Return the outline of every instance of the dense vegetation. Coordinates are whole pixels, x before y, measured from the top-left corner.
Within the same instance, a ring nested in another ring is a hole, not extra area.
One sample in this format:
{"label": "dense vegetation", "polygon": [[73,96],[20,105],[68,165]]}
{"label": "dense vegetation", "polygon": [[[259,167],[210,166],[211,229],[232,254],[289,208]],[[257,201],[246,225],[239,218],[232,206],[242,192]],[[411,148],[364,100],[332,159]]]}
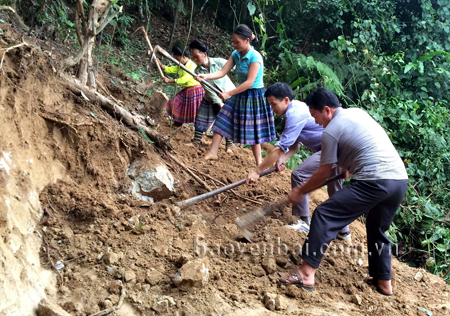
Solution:
{"label": "dense vegetation", "polygon": [[[405,163],[410,179],[407,196],[389,232],[392,241],[402,245],[402,258],[416,265],[427,265],[431,272],[444,275],[450,266],[450,220],[449,216],[450,196],[450,130],[449,126],[450,46],[450,0],[247,0],[243,1],[233,0],[119,0],[115,5],[124,6],[123,14],[117,16],[98,38],[97,57],[124,68],[137,80],[148,74],[146,69],[136,70],[124,55],[110,54],[111,43],[130,53],[133,49],[128,36],[133,26],[143,25],[152,30],[152,17],[161,16],[174,22],[174,30],[180,18],[201,33],[201,23],[212,23],[229,32],[239,23],[248,23],[257,35],[255,46],[262,51],[266,61],[266,84],[278,81],[286,81],[292,85],[298,98],[303,99],[308,92],[323,85],[338,94],[344,106],[358,106],[370,113],[387,131]],[[31,6],[27,0],[2,0],[3,4],[13,4],[28,24],[44,27],[77,48],[73,19],[74,0],[34,0]],[[170,43],[178,40],[171,34]],[[291,163],[303,156],[300,152]],[[84,0],[85,7],[89,6],[90,0]],[[226,46],[228,39],[219,38]],[[193,12],[194,20],[188,20]]]}

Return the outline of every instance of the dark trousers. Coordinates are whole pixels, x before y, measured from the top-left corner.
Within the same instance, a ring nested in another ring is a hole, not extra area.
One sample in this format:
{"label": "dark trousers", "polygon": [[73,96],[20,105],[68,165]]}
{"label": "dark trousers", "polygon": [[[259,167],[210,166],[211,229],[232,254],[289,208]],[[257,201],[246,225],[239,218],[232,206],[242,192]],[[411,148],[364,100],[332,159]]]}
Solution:
{"label": "dark trousers", "polygon": [[362,215],[368,213],[366,220],[367,239],[369,258],[369,273],[372,277],[384,280],[391,280],[391,248],[390,241],[385,233],[389,228],[397,210],[405,195],[407,188],[408,180],[377,180],[365,181],[353,180],[349,185],[337,192],[326,201],[319,205],[314,212],[311,223],[306,243],[302,247],[302,259],[313,267],[318,268],[322,258],[329,244],[336,236],[339,230],[348,225]]}

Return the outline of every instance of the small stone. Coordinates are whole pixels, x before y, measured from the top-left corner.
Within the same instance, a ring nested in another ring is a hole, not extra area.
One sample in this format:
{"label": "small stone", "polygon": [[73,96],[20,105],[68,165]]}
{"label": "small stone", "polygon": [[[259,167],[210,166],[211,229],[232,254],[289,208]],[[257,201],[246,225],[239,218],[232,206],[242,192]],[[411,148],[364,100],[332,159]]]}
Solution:
{"label": "small stone", "polygon": [[55,263],[55,266],[56,270],[60,270],[64,268],[64,264],[62,262],[58,261]]}
{"label": "small stone", "polygon": [[280,266],[281,267],[285,267],[289,262],[289,260],[287,258],[283,257],[277,257],[276,260],[276,264]]}
{"label": "small stone", "polygon": [[103,303],[104,308],[107,309],[111,308],[113,307],[113,303],[108,299],[106,299]]}
{"label": "small stone", "polygon": [[176,286],[180,289],[184,291],[195,290],[200,288],[204,286],[208,283],[209,275],[209,260],[207,257],[203,257],[188,262],[183,265],[178,271],[174,278],[174,282]]}
{"label": "small stone", "polygon": [[154,286],[158,284],[164,276],[164,275],[157,270],[153,268],[152,267],[149,271],[148,269],[145,279],[145,281],[152,286]]}
{"label": "small stone", "polygon": [[113,265],[118,262],[120,258],[119,257],[117,254],[111,252],[106,254],[103,257],[104,262],[109,265]]}
{"label": "small stone", "polygon": [[273,311],[275,310],[275,300],[273,299],[269,299],[265,304],[265,306],[268,310]]}
{"label": "small stone", "polygon": [[360,260],[359,258],[357,262],[359,266],[362,266],[363,265],[363,261],[360,257]]}
{"label": "small stone", "polygon": [[277,267],[276,262],[273,258],[264,258],[261,264],[265,271],[269,274],[271,274],[277,271]]}
{"label": "small stone", "polygon": [[300,297],[301,295],[300,289],[298,288],[294,285],[289,285],[286,289],[285,295],[296,298]]}
{"label": "small stone", "polygon": [[360,296],[355,294],[352,297],[352,302],[358,305],[361,305],[362,304],[362,300]]}
{"label": "small stone", "polygon": [[124,277],[125,282],[129,282],[136,279],[136,275],[134,271],[130,270],[129,270],[125,272]]}
{"label": "small stone", "polygon": [[288,305],[286,301],[287,300],[286,298],[279,295],[277,295],[275,299],[275,310],[286,310]]}
{"label": "small stone", "polygon": [[265,270],[260,266],[253,266],[252,269],[252,274],[257,277],[261,277],[265,275],[266,275]]}
{"label": "small stone", "polygon": [[40,316],[70,316],[70,314],[64,310],[58,305],[52,302],[48,301],[44,299],[39,302],[38,306],[37,315]]}
{"label": "small stone", "polygon": [[417,280],[415,281],[420,282],[423,278],[423,273],[419,271],[419,273],[418,271],[414,277],[414,280]]}

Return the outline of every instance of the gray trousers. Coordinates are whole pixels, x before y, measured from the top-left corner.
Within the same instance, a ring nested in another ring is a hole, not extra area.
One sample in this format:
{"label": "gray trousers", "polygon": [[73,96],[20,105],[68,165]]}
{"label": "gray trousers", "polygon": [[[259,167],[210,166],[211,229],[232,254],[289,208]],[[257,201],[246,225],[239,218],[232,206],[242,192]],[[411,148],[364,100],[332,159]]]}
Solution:
{"label": "gray trousers", "polygon": [[362,215],[368,213],[366,220],[368,259],[369,263],[369,273],[372,277],[383,280],[391,280],[391,261],[392,249],[390,241],[386,234],[405,195],[408,185],[408,180],[352,180],[348,186],[340,190],[326,201],[319,205],[314,212],[311,223],[310,230],[306,241],[302,248],[301,258],[315,268],[318,268],[323,256],[327,249],[330,242],[335,238],[338,231],[344,226],[352,222]]}
{"label": "gray trousers", "polygon": [[[292,188],[299,186],[304,184],[320,166],[321,151],[319,151],[310,156],[305,160],[292,172],[291,177],[291,182]],[[297,216],[308,217],[310,216],[309,207],[309,195],[305,194],[302,201],[297,203],[292,206],[292,215]],[[343,184],[344,180],[339,180],[328,184],[327,189],[329,197],[341,189]],[[342,172],[341,168],[334,164],[331,172],[330,177],[340,174]],[[340,233],[345,233],[349,231],[349,227],[346,226],[340,230]]]}

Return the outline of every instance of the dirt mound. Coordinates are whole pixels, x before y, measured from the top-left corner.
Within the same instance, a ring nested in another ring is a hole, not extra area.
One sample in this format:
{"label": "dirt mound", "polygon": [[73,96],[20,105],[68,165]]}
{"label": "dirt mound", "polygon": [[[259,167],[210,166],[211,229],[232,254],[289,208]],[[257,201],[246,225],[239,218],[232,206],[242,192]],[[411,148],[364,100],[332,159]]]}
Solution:
{"label": "dirt mound", "polygon": [[[1,78],[2,142],[2,152],[13,152],[23,166],[31,150],[41,173],[42,181],[28,180],[22,169],[9,173],[2,168],[0,187],[9,189],[3,195],[5,200],[30,201],[28,190],[35,181],[35,197],[40,196],[32,214],[39,227],[17,226],[24,230],[30,229],[35,239],[28,251],[36,251],[38,240],[42,265],[55,272],[56,285],[39,283],[47,289],[47,295],[72,315],[88,315],[118,303],[122,288],[126,288],[125,304],[115,315],[269,315],[273,313],[285,315],[424,315],[447,315],[450,307],[448,296],[449,289],[440,278],[424,272],[422,277],[414,279],[418,271],[393,259],[395,297],[384,298],[362,280],[368,271],[364,227],[358,220],[351,225],[354,245],[333,242],[317,274],[315,291],[308,292],[294,288],[277,287],[278,273],[286,271],[302,261],[298,256],[298,248],[307,235],[285,228],[293,220],[288,207],[252,227],[254,244],[243,243],[234,219],[257,207],[283,199],[290,188],[290,172],[272,174],[263,178],[256,184],[235,189],[236,195],[229,192],[181,211],[174,203],[207,191],[181,167],[143,139],[138,133],[130,130],[98,106],[67,90],[54,75],[51,66],[54,58],[46,51],[23,47],[6,56],[4,65],[6,73]],[[172,140],[175,155],[212,187],[228,184],[244,178],[253,167],[254,161],[250,149],[234,147],[232,154],[225,153],[222,143],[219,162],[203,162],[210,140],[205,137],[201,149],[186,146],[193,135],[192,126],[185,126]],[[139,200],[130,193],[130,180],[125,176],[129,165],[137,158],[152,161],[166,161],[176,180],[176,192],[173,198],[154,204]],[[199,289],[185,290],[198,283],[194,272],[180,290],[173,279],[179,278],[179,269],[196,257],[209,257],[208,265],[197,271],[207,283]],[[115,96],[128,95],[127,107],[132,109],[142,96],[118,85]],[[7,224],[1,223],[2,237],[9,239],[16,224],[8,219],[11,209],[1,210]],[[328,197],[322,189],[311,196],[311,209]],[[167,136],[171,132],[165,118],[157,130]],[[274,312],[266,303],[267,292],[274,296]],[[14,46],[21,38],[12,32],[6,35]],[[4,267],[14,263],[9,247],[8,258],[2,260]],[[4,292],[14,287],[6,283],[1,286]],[[5,241],[1,249],[8,249]],[[103,74],[108,79],[112,74]]]}

